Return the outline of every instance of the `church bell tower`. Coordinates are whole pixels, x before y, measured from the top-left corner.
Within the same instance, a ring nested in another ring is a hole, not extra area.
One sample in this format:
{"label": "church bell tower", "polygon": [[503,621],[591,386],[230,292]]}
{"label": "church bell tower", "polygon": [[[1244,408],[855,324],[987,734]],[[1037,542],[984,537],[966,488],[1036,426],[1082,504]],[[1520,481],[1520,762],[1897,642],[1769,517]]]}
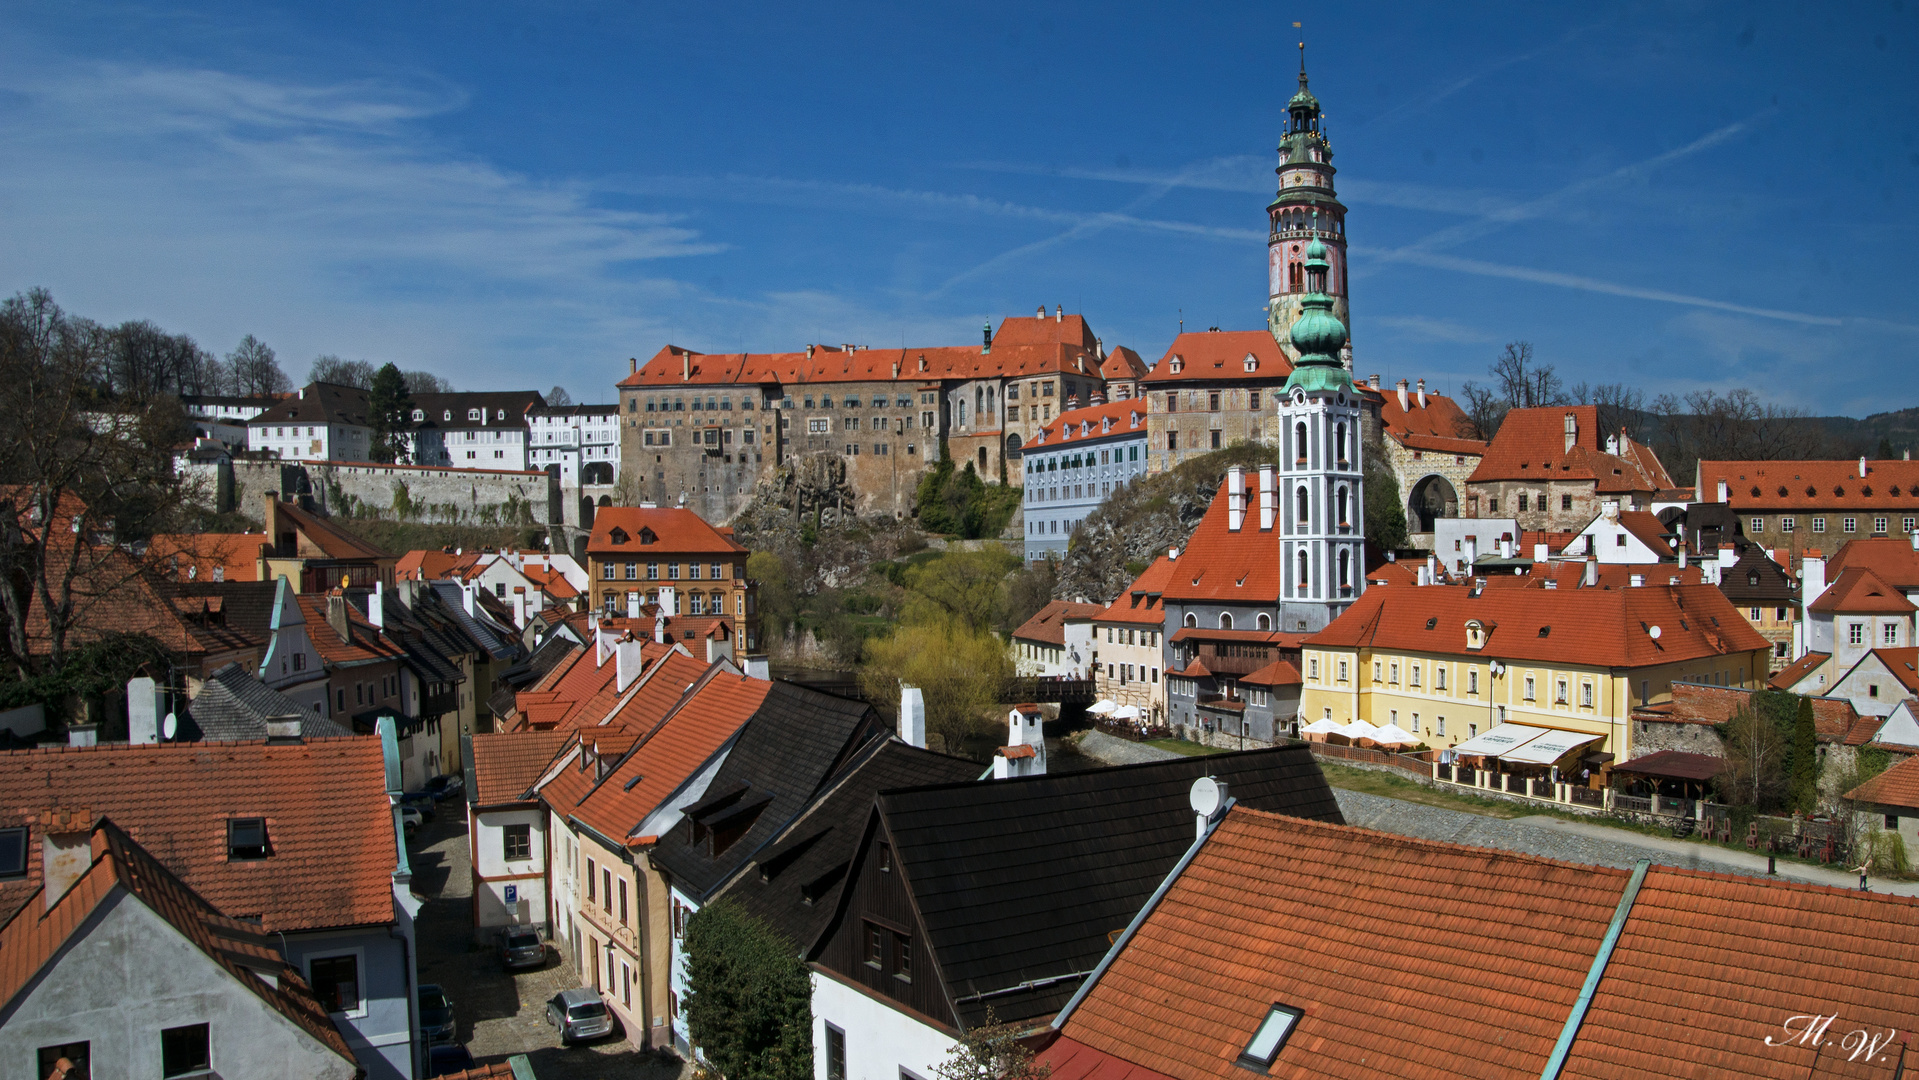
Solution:
{"label": "church bell tower", "polygon": [[[1331,299],[1330,315],[1350,327],[1347,291],[1347,255],[1344,225],[1345,207],[1336,199],[1331,149],[1323,130],[1321,105],[1309,90],[1302,41],[1298,91],[1289,101],[1287,129],[1279,145],[1278,190],[1269,207],[1269,326],[1290,361],[1299,362],[1299,352],[1291,346],[1288,333],[1301,314],[1308,289],[1306,261],[1308,248],[1316,243],[1325,250],[1326,278],[1322,294]],[[1338,353],[1342,367],[1351,371],[1350,350]]]}

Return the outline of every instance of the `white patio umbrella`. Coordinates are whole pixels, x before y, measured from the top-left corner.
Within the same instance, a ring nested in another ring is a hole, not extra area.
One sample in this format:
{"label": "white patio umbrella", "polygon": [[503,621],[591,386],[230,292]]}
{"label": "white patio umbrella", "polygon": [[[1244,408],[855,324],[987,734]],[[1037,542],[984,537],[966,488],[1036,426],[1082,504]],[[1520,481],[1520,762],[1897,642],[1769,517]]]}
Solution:
{"label": "white patio umbrella", "polygon": [[1116,703],[1106,699],[1102,699],[1087,707],[1087,713],[1095,715],[1105,715],[1113,712],[1116,707]]}
{"label": "white patio umbrella", "polygon": [[1135,720],[1140,717],[1141,711],[1138,707],[1129,705],[1117,708],[1110,714],[1114,720]]}
{"label": "white patio umbrella", "polygon": [[1419,742],[1419,738],[1394,724],[1390,724],[1379,728],[1367,737],[1382,745],[1415,745]]}
{"label": "white patio umbrella", "polygon": [[1342,725],[1330,719],[1320,719],[1300,729],[1301,735],[1327,734],[1341,731]]}

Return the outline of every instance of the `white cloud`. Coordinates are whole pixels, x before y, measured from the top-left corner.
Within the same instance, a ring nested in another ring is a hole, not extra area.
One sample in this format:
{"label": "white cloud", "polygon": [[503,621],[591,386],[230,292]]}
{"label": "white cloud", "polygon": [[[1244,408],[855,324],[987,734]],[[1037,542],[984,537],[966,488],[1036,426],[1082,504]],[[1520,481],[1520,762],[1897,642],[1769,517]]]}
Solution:
{"label": "white cloud", "polygon": [[1494,342],[1498,336],[1488,331],[1449,320],[1417,316],[1382,316],[1369,319],[1369,323],[1400,331],[1399,337],[1414,341],[1443,342],[1466,344]]}

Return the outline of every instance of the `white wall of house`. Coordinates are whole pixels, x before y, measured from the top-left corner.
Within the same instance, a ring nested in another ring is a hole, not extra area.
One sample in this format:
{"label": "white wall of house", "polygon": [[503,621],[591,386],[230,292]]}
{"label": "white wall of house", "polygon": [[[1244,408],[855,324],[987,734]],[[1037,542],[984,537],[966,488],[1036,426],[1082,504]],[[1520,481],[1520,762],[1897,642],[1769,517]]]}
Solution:
{"label": "white wall of house", "polygon": [[1844,673],[1825,693],[1829,696],[1846,698],[1861,716],[1890,716],[1907,696],[1903,684],[1878,656],[1869,654]]}
{"label": "white wall of house", "polygon": [[[688,988],[684,935],[674,932],[670,937],[670,958],[669,981],[674,1002],[685,1002]],[[675,1046],[683,1054],[692,1053],[690,1036],[683,1007],[672,1010],[670,1025]],[[668,889],[672,905],[671,912],[686,908],[687,918],[700,909],[700,905],[675,887]]]}
{"label": "white wall of house", "polygon": [[581,895],[580,876],[585,871],[579,838],[573,834],[562,816],[543,810],[546,817],[546,833],[552,840],[549,906],[552,912],[551,939],[577,970],[582,970],[582,959],[577,916]]}
{"label": "white wall of house", "polygon": [[[480,939],[487,940],[501,927],[543,925],[547,917],[547,813],[536,807],[475,811],[469,833],[471,863],[479,879],[476,885],[477,928]],[[507,859],[506,831],[509,826],[527,826],[530,843],[526,859]],[[510,906],[505,899],[507,887],[513,887],[517,899]]]}
{"label": "white wall of house", "polygon": [[844,1033],[846,1052],[845,1080],[909,1080],[907,1073],[922,1080],[935,1080],[935,1071],[957,1043],[953,1036],[919,1020],[864,991],[817,970],[812,973],[815,1068],[815,1080],[827,1080],[828,1025]]}
{"label": "white wall of house", "polygon": [[346,1080],[355,1074],[355,1066],[307,1034],[223,969],[136,898],[122,891],[102,903],[41,979],[22,995],[0,1025],[0,1080],[39,1080],[36,1070],[38,1048],[77,1042],[88,1042],[93,1077],[158,1077],[162,1075],[161,1031],[187,1025],[207,1023],[212,1071],[223,1077],[278,1077]]}
{"label": "white wall of house", "polygon": [[[1616,501],[1608,501],[1606,510],[1589,523],[1577,538],[1569,542],[1562,552],[1565,557],[1582,559],[1591,553],[1599,563],[1637,565],[1656,564],[1662,561],[1662,554],[1647,545],[1620,523],[1617,515],[1618,505]],[[1531,557],[1533,552],[1517,552],[1524,557]]]}
{"label": "white wall of house", "polygon": [[[1498,554],[1500,540],[1509,539],[1517,545],[1522,535],[1517,520],[1512,518],[1483,518],[1443,518],[1435,520],[1434,539],[1435,554],[1444,568],[1457,572],[1468,570],[1475,558]],[[1520,553],[1530,557],[1530,552]]]}
{"label": "white wall of house", "polygon": [[247,449],[271,452],[283,460],[316,461],[371,461],[371,428],[356,425],[254,422],[248,425]]}

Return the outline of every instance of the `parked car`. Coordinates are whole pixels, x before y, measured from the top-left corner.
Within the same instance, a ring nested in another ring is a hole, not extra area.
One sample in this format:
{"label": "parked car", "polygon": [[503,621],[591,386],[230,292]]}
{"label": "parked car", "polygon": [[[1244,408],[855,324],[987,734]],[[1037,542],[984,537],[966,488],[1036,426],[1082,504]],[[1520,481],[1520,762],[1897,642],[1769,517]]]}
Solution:
{"label": "parked car", "polygon": [[450,1075],[476,1067],[476,1062],[464,1045],[453,1044],[432,1046],[429,1050],[427,1076],[438,1077]]}
{"label": "parked car", "polygon": [[405,807],[410,807],[418,811],[424,820],[431,821],[436,818],[436,811],[434,799],[430,794],[423,791],[403,794],[400,801],[401,805]]}
{"label": "parked car", "polygon": [[460,794],[463,789],[463,779],[458,773],[432,777],[424,786],[423,790],[437,802]]}
{"label": "parked car", "polygon": [[613,1029],[613,1018],[596,990],[589,987],[580,987],[563,991],[551,998],[547,1005],[547,1021],[557,1027],[562,1045],[609,1035]]}
{"label": "parked car", "polygon": [[400,810],[400,818],[403,831],[410,835],[418,829],[423,823],[423,817],[418,809],[408,806],[402,806]]}
{"label": "parked car", "polygon": [[497,940],[498,955],[503,969],[508,971],[543,967],[547,960],[547,946],[536,931],[528,929],[508,929],[499,934]]}
{"label": "parked car", "polygon": [[421,1030],[430,1045],[451,1043],[456,1040],[457,1026],[453,1004],[438,984],[420,984],[418,991],[419,1013]]}

